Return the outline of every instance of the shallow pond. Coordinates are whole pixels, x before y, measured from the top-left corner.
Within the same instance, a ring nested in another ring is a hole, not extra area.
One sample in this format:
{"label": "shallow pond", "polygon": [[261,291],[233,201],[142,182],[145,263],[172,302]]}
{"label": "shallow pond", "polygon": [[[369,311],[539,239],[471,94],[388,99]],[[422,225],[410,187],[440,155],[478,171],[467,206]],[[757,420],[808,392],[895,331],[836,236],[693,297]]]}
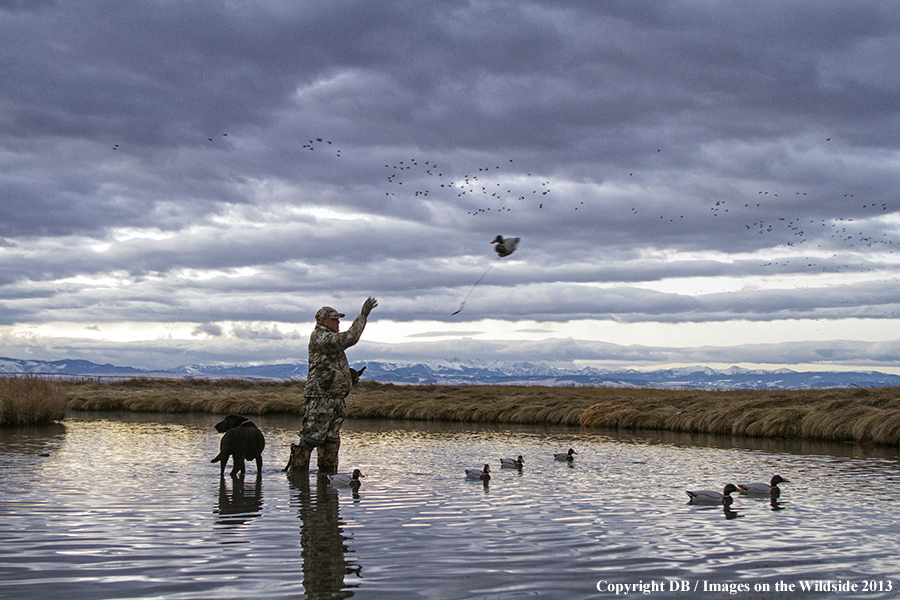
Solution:
{"label": "shallow pond", "polygon": [[[221,598],[359,598],[364,599],[565,598],[651,598],[900,598],[897,509],[900,486],[900,454],[893,448],[657,433],[621,433],[579,429],[348,421],[343,432],[341,471],[360,468],[366,476],[359,492],[333,488],[314,474],[292,481],[281,471],[298,426],[297,418],[254,417],[267,438],[263,472],[257,481],[255,464],[249,464],[246,482],[219,481],[219,465],[209,463],[219,447],[214,415],[157,415],[74,413],[61,426],[0,430],[0,598],[30,599]],[[719,488],[728,482],[766,481],[776,472],[789,479],[776,506],[767,498],[736,497],[733,508],[688,506],[685,489]],[[490,464],[494,474],[488,485],[465,479],[464,469]],[[526,462],[523,471],[500,469],[499,458],[522,454]],[[572,464],[554,461],[551,454],[573,447],[579,452]]]}

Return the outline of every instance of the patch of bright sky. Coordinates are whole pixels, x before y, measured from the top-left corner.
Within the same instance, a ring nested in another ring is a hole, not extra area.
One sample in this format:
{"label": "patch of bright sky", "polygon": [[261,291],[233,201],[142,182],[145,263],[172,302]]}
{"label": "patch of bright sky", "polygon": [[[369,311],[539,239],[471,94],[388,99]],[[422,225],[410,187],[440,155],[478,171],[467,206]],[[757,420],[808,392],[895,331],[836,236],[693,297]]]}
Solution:
{"label": "patch of bright sky", "polygon": [[868,319],[852,318],[834,320],[783,320],[755,322],[740,320],[718,322],[680,323],[647,322],[635,323],[620,323],[608,320],[578,320],[558,323],[554,322],[485,320],[455,324],[431,321],[396,322],[388,320],[374,320],[367,323],[365,339],[372,342],[395,343],[448,339],[455,330],[460,337],[469,337],[481,340],[538,341],[550,338],[567,338],[596,341],[622,345],[636,345],[687,348],[699,346],[735,346],[747,344],[802,341],[843,340],[885,341],[895,340],[900,329],[900,319]]}
{"label": "patch of bright sky", "polygon": [[[11,328],[11,333],[16,336],[27,337],[40,337],[101,340],[110,342],[123,343],[149,341],[162,339],[185,340],[198,339],[202,334],[197,333],[198,323],[178,322],[163,323],[143,322],[124,322],[91,324],[64,322],[49,322],[45,323],[15,326]],[[255,323],[251,324],[254,330],[269,331],[278,331],[286,336],[298,333],[308,335],[311,326],[306,324],[267,322]],[[234,327],[241,328],[246,327],[247,323],[222,322],[213,324],[221,328],[224,337],[228,337]]]}
{"label": "patch of bright sky", "polygon": [[[652,290],[660,292],[688,295],[697,295],[723,293],[735,293],[753,291],[819,288],[831,288],[838,285],[850,285],[885,279],[887,273],[877,271],[865,273],[806,273],[768,276],[718,277],[688,277],[665,279],[650,282],[632,283],[630,287]],[[611,287],[613,284],[599,284],[599,287]]]}
{"label": "patch of bright sky", "polygon": [[[165,232],[156,228],[144,228],[125,227],[116,229],[111,232],[109,237],[116,242],[123,242],[135,239],[142,239],[160,241],[172,238],[179,234],[175,232]],[[101,253],[109,250],[112,246],[114,242],[100,242],[89,246],[96,252]]]}
{"label": "patch of bright sky", "polygon": [[198,325],[190,323],[157,323],[129,322],[107,323],[88,325],[82,323],[60,322],[48,322],[38,324],[24,325],[13,328],[13,335],[24,337],[36,336],[41,337],[100,340],[121,343],[147,341],[162,339],[197,339],[190,334]]}
{"label": "patch of bright sky", "polygon": [[[900,326],[900,319],[853,319],[832,320],[787,320],[764,322],[730,321],[715,323],[617,323],[612,321],[582,320],[563,323],[545,323],[533,321],[514,322],[491,320],[447,325],[441,322],[396,322],[388,320],[370,320],[364,335],[365,341],[390,344],[449,340],[455,337],[481,340],[538,341],[557,338],[595,341],[626,346],[633,345],[653,347],[683,348],[805,341],[860,340],[872,342],[893,341]],[[202,340],[197,323],[149,323],[131,322],[91,324],[60,322],[3,327],[11,335],[27,339],[44,338],[85,339],[121,343],[161,340]],[[277,330],[285,336],[298,335],[297,342],[303,345],[310,323],[254,323],[254,329]],[[797,371],[860,370],[860,365],[820,364],[796,364],[789,367]],[[580,360],[575,365],[614,369],[635,367],[622,361]],[[214,323],[222,328],[224,338],[231,338],[232,326],[241,327],[244,323]],[[774,370],[783,364],[735,364],[740,367]],[[873,365],[872,370],[900,374],[900,367]],[[654,369],[695,365],[669,363],[645,368]],[[704,362],[704,366],[721,369],[736,365]]]}
{"label": "patch of bright sky", "polygon": [[154,228],[142,228],[124,227],[113,230],[110,237],[119,242],[127,241],[133,239],[137,239],[166,240],[175,237],[178,233],[169,231],[167,232]]}
{"label": "patch of bright sky", "polygon": [[127,286],[133,283],[132,279],[124,274],[118,277],[112,274],[99,276],[79,275],[58,280],[58,283],[75,285],[95,289],[112,289]]}
{"label": "patch of bright sky", "polygon": [[231,278],[250,277],[259,273],[259,269],[250,265],[245,267],[238,267],[226,270],[216,269],[182,269],[177,272],[178,277],[190,280],[196,280],[200,281],[213,279],[219,277]]}
{"label": "patch of bright sky", "polygon": [[[370,320],[363,338],[367,341],[388,344],[444,340],[455,337],[483,340],[538,341],[553,338],[589,340],[622,345],[660,346],[676,348],[689,348],[699,346],[733,346],[757,343],[775,343],[795,341],[858,340],[874,342],[895,340],[900,327],[900,319],[872,319],[853,318],[833,320],[786,320],[755,322],[737,320],[711,323],[621,323],[605,320],[581,320],[559,323],[550,322],[485,320],[455,324],[432,321],[399,322],[388,320]],[[14,326],[13,334],[129,342],[145,341],[163,338],[180,339],[196,339],[198,323],[177,322],[173,323],[129,322],[91,324],[62,322]],[[253,325],[270,329],[276,328],[285,335],[296,333],[307,335],[310,324],[272,322]],[[242,323],[222,322],[217,324],[226,335]]]}

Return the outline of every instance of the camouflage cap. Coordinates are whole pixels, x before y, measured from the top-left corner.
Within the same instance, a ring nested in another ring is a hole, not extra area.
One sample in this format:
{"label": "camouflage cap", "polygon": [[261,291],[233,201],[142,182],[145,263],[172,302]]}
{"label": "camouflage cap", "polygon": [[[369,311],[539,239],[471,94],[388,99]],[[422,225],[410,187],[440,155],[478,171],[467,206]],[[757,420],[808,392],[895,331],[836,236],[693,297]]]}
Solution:
{"label": "camouflage cap", "polygon": [[345,315],[337,311],[333,308],[329,307],[322,307],[316,314],[316,321],[319,322],[330,319],[339,319],[344,317]]}

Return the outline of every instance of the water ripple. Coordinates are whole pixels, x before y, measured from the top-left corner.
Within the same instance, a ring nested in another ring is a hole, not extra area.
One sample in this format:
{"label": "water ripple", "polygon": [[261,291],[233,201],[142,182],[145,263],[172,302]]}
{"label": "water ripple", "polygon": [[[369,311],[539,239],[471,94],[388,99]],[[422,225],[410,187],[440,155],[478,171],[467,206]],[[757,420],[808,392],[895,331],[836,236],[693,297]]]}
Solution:
{"label": "water ripple", "polygon": [[[896,597],[900,564],[895,549],[900,459],[896,450],[832,444],[677,435],[581,431],[576,429],[348,421],[343,435],[342,466],[366,473],[361,490],[334,489],[314,473],[305,478],[287,478],[280,470],[299,425],[294,418],[256,418],[268,439],[260,478],[251,464],[245,482],[219,481],[217,465],[208,464],[219,444],[210,415],[83,415],[55,428],[0,431],[0,465],[6,474],[0,485],[0,598],[284,598],[288,597],[431,598],[598,598],[597,581],[634,584],[643,581],[768,585],[812,579],[893,580],[893,591],[841,594],[841,598]],[[767,480],[775,471],[789,477],[778,506],[765,499],[737,497],[733,508],[688,506],[685,488],[720,488],[728,481]],[[489,484],[466,480],[464,470],[492,465]],[[500,469],[499,457],[525,455],[524,470]],[[579,453],[572,464],[552,460],[552,455],[572,447]],[[834,597],[809,591],[802,598]],[[693,596],[726,598],[725,592]],[[756,597],[797,597],[772,593]]]}

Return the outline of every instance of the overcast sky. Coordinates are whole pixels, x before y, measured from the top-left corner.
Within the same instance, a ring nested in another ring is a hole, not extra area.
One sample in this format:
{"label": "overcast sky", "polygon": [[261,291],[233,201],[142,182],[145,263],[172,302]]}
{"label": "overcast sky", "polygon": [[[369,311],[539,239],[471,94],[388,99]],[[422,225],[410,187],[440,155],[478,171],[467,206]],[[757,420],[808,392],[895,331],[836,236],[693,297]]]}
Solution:
{"label": "overcast sky", "polygon": [[[545,361],[564,366],[652,368],[687,364],[900,371],[900,5],[892,1],[532,1],[106,1],[0,0],[0,355],[25,359],[81,359],[154,369],[189,363],[304,362],[315,310],[328,304],[346,313],[345,329],[369,295],[379,299],[360,345],[348,352],[351,361],[460,359]],[[500,259],[490,243],[497,234],[521,238],[516,253]]]}

